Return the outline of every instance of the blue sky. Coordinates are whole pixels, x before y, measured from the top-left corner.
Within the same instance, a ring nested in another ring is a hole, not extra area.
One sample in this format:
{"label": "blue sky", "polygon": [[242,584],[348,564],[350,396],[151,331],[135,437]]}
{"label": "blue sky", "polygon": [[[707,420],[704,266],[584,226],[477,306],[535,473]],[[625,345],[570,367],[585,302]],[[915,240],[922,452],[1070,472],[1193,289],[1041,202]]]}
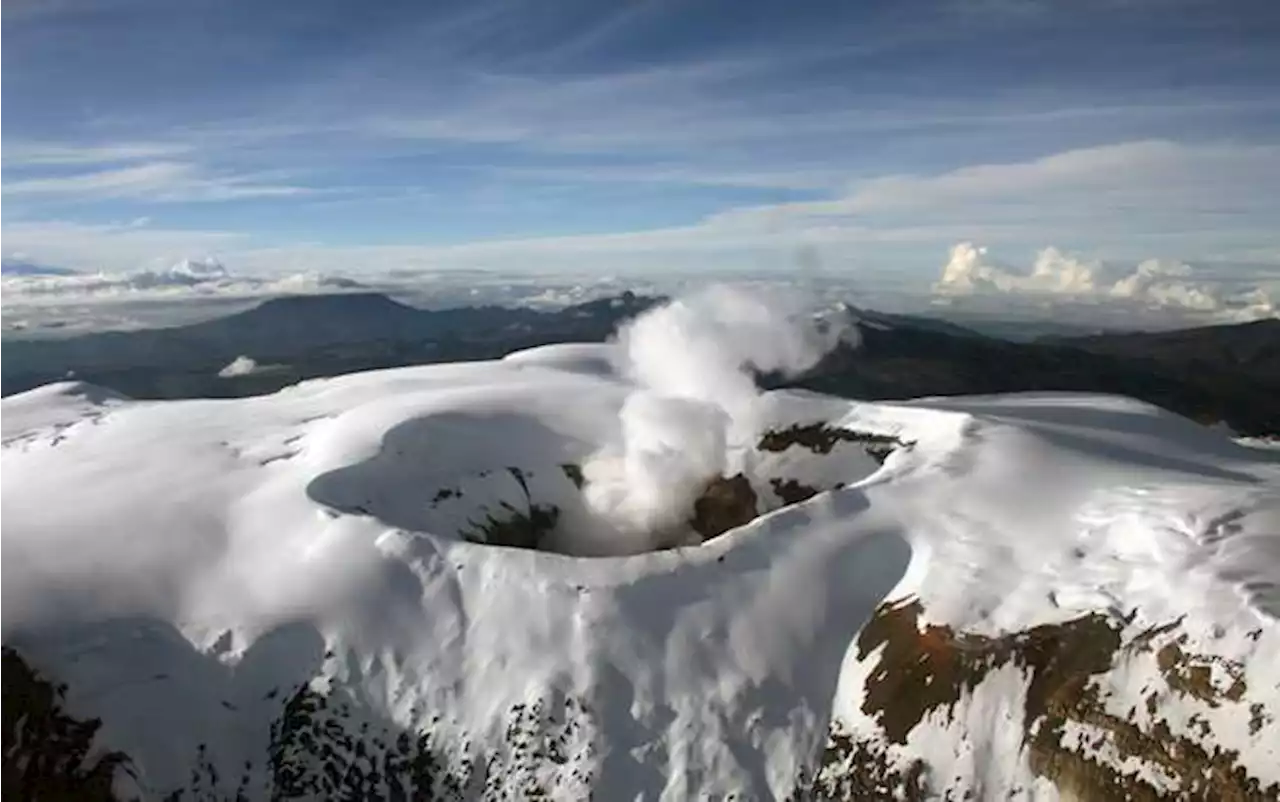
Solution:
{"label": "blue sky", "polygon": [[84,269],[132,270],[211,252],[236,271],[366,271],[463,267],[541,270],[659,271],[786,270],[798,257],[885,284],[929,288],[956,242],[975,241],[1025,270],[1047,245],[1108,263],[1154,258],[1206,264],[1216,273],[1275,281],[1280,254],[1280,3],[1139,0],[876,2],[465,2],[461,3],[243,2],[236,0],[31,0],[7,5],[3,17],[3,234],[5,255]]}

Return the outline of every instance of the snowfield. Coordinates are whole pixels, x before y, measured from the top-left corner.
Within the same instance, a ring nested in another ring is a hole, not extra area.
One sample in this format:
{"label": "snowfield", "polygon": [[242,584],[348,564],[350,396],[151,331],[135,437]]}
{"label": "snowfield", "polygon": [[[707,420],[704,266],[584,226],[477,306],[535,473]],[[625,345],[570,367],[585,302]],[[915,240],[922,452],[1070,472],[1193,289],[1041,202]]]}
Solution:
{"label": "snowfield", "polygon": [[[1112,397],[1044,394],[867,404],[789,391],[735,397],[724,421],[635,367],[623,344],[548,346],[494,362],[395,369],[306,382],[269,396],[231,400],[133,401],[82,383],[55,384],[3,400],[3,640],[38,676],[65,685],[65,715],[101,721],[80,768],[117,752],[110,780],[119,798],[361,798],[754,799],[787,798],[1113,798],[1126,791],[1190,798],[1277,799],[1280,780],[1280,453],[1238,445],[1223,435],[1136,401]],[[711,538],[688,522],[719,516],[733,525]],[[35,760],[9,743],[5,762]],[[684,416],[666,430],[651,415]]]}

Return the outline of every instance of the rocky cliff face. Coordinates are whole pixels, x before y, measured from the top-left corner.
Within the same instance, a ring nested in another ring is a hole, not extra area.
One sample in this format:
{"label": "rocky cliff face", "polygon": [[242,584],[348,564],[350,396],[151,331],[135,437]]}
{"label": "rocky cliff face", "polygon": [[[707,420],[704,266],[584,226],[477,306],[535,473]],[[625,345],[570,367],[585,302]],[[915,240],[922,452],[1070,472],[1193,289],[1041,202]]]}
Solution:
{"label": "rocky cliff face", "polygon": [[[1025,796],[1050,787],[1067,799],[1200,800],[1280,800],[1280,783],[1259,780],[1226,743],[1268,744],[1280,735],[1270,688],[1251,696],[1244,662],[1190,649],[1180,620],[1144,628],[1134,627],[1136,613],[1101,612],[992,637],[927,622],[918,598],[883,605],[857,639],[855,660],[862,685],[850,691],[861,715],[855,726],[836,719],[812,789],[818,799],[986,799],[982,765],[956,771],[955,760],[938,761],[922,744],[946,742],[952,750],[982,759],[1000,739],[1013,739],[1039,784],[1018,789]],[[980,707],[994,700],[1002,707],[998,721],[984,719]]]}
{"label": "rocky cliff face", "polygon": [[[1245,738],[1264,744],[1277,737],[1276,710],[1250,693],[1244,663],[1190,650],[1179,620],[1137,631],[1133,618],[1100,613],[993,637],[926,623],[918,600],[908,599],[883,605],[857,639],[856,658],[864,683],[849,690],[868,719],[855,724],[833,719],[826,747],[796,788],[793,798],[856,802],[875,800],[987,799],[980,762],[991,759],[996,734],[982,725],[1008,728],[1001,737],[1017,740],[1037,783],[1018,790],[1033,797],[1051,787],[1065,799],[1206,800],[1257,802],[1280,799],[1280,784],[1262,782],[1224,742]],[[593,766],[600,747],[598,723],[586,701],[570,697],[543,698],[508,710],[503,736],[486,741],[436,714],[434,727],[412,732],[366,716],[354,699],[326,691],[319,678],[292,690],[274,689],[282,705],[263,762],[269,769],[263,788],[235,778],[221,778],[210,760],[195,754],[191,785],[169,799],[409,799],[432,800],[582,798],[590,795]],[[16,651],[5,649],[4,783],[14,798],[108,800],[133,798],[116,780],[135,771],[130,755],[92,749],[99,722],[76,720],[64,710],[63,689],[31,669]],[[1006,715],[994,723],[972,715],[1003,675],[1014,680],[995,691]],[[922,745],[940,745],[974,760],[969,775],[937,762]],[[1126,696],[1126,675],[1145,674],[1138,697]]]}

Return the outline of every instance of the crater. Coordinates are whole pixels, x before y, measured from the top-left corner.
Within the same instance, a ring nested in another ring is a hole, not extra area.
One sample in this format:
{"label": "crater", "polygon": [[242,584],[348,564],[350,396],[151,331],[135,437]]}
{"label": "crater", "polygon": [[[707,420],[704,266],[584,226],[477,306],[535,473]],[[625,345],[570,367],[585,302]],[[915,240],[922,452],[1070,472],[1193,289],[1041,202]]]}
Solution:
{"label": "crater", "polygon": [[[611,556],[704,543],[739,528],[768,513],[844,486],[877,470],[884,456],[868,452],[898,440],[815,424],[766,432],[757,445],[735,462],[741,469],[705,479],[689,510],[680,511],[680,525],[644,538],[621,534],[616,524],[587,504],[587,473],[583,467],[599,447],[597,438],[555,428],[536,416],[512,412],[482,414],[449,412],[406,421],[385,432],[376,453],[364,461],[323,473],[308,484],[308,497],[335,513],[368,516],[395,528],[483,545],[536,550],[581,557]],[[855,439],[863,448],[835,449],[835,443]]]}
{"label": "crater", "polygon": [[596,449],[595,443],[577,433],[557,430],[533,415],[510,412],[479,414],[449,412],[406,421],[385,432],[377,452],[365,461],[326,472],[307,485],[309,498],[340,513],[369,516],[395,528],[481,544],[575,554],[592,554],[597,541],[607,542],[610,526],[588,509],[582,491],[581,462]]}

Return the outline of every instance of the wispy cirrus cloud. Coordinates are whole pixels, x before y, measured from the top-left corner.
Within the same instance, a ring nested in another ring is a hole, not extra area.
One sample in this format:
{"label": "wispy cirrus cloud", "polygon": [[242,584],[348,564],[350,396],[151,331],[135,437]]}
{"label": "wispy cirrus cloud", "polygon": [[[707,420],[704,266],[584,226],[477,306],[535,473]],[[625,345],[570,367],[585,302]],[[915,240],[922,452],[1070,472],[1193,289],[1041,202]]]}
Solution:
{"label": "wispy cirrus cloud", "polygon": [[[857,182],[841,197],[831,200],[788,204],[785,210],[791,219],[800,222],[874,214],[944,215],[953,218],[962,214],[1020,220],[1032,217],[1048,220],[1063,216],[1084,215],[1103,220],[1108,212],[1121,211],[1142,213],[1145,208],[1201,214],[1223,211],[1265,211],[1273,206],[1271,188],[1280,178],[1280,146],[1187,145],[1165,140],[1144,140],[1069,150],[1030,160],[972,165],[930,175],[893,175]],[[762,215],[776,217],[777,206],[731,210],[717,217],[725,222],[752,223]]]}
{"label": "wispy cirrus cloud", "polygon": [[648,164],[591,164],[572,167],[558,166],[493,168],[492,173],[499,178],[517,181],[573,182],[577,183],[660,184],[719,187],[806,190],[828,190],[836,188],[841,183],[840,172],[831,166],[769,169],[751,165],[659,163]]}
{"label": "wispy cirrus cloud", "polygon": [[[426,187],[438,192],[437,204],[365,212],[366,241],[430,242],[423,220],[467,231],[476,238],[565,231],[600,232],[601,184],[662,185],[616,214],[619,231],[657,224],[703,229],[716,208],[731,216],[747,203],[767,204],[770,219],[860,217],[837,228],[885,228],[885,221],[860,219],[917,207],[916,194],[932,195],[939,220],[919,227],[969,223],[946,206],[1006,180],[1005,198],[1035,187],[993,164],[1001,158],[1047,174],[1055,164],[1026,165],[1040,154],[1078,153],[1100,145],[1176,137],[1189,145],[1221,140],[1247,147],[1277,140],[1276,52],[1267,33],[1275,18],[1265,0],[1251,0],[1248,26],[1204,3],[1182,3],[1177,14],[1156,14],[1134,3],[977,3],[948,0],[908,7],[901,4],[829,3],[779,13],[767,3],[720,9],[675,3],[529,5],[507,0],[391,5],[366,14],[346,3],[316,5],[303,15],[288,4],[217,3],[194,16],[159,0],[100,5],[58,0],[6,27],[6,169],[12,199],[40,198],[45,215],[94,219],[149,210],[110,208],[114,200],[205,204],[181,214],[211,227],[246,218],[233,210],[236,199],[279,199],[291,230],[323,238],[361,212],[317,203],[300,212],[289,200],[317,187],[359,188],[351,196],[390,197]],[[509,197],[538,195],[539,183],[571,186],[574,196],[552,215],[536,199],[500,221],[490,208],[465,209],[459,197],[497,188]],[[1135,148],[1113,163],[1128,171],[1159,154]],[[777,199],[799,197],[830,206],[774,212]],[[56,208],[57,199],[102,199],[98,207]],[[1060,168],[1098,172],[1077,160]]]}
{"label": "wispy cirrus cloud", "polygon": [[97,199],[123,198],[140,199],[162,203],[231,201],[251,198],[278,197],[307,194],[316,190],[303,186],[265,182],[259,176],[214,173],[189,162],[155,161],[124,167],[73,174],[22,179],[3,183],[3,194],[18,197],[92,198]]}
{"label": "wispy cirrus cloud", "polygon": [[126,272],[174,263],[186,257],[248,247],[250,243],[244,234],[227,230],[182,229],[153,226],[149,220],[140,219],[123,223],[93,224],[63,220],[5,222],[3,233],[6,254],[22,254],[22,258],[45,264],[85,271]]}
{"label": "wispy cirrus cloud", "polygon": [[819,79],[811,87],[794,83],[812,59],[741,57],[633,69],[583,77],[489,74],[461,76],[455,87],[441,87],[429,108],[406,102],[407,111],[372,110],[347,120],[352,130],[374,138],[403,142],[451,142],[518,147],[533,152],[615,154],[659,152],[714,155],[714,148],[734,144],[756,148],[773,144],[809,142],[834,150],[854,139],[895,135],[946,137],[958,133],[984,131],[1005,135],[1013,131],[1042,132],[1069,126],[1163,127],[1180,120],[1218,114],[1260,114],[1280,110],[1280,101],[1267,98],[1216,100],[1165,92],[1153,97],[1067,102],[1030,93],[978,101],[970,98],[842,91]]}
{"label": "wispy cirrus cloud", "polygon": [[709,216],[700,226],[711,230],[767,231],[838,240],[851,230],[904,234],[918,232],[918,241],[940,248],[946,245],[933,237],[942,231],[970,231],[956,239],[976,239],[1020,250],[1055,241],[1087,244],[1091,249],[1114,258],[1142,259],[1153,253],[1183,255],[1267,250],[1276,241],[1272,221],[1280,212],[1280,204],[1271,188],[1280,183],[1280,147],[1270,145],[1182,144],[1164,140],[1145,140],[1065,151],[1029,160],[974,165],[930,174],[885,176],[852,182],[843,194],[828,200],[741,207]]}
{"label": "wispy cirrus cloud", "polygon": [[12,166],[36,166],[106,164],[144,160],[167,159],[184,155],[193,151],[195,147],[191,143],[171,142],[126,142],[89,144],[44,143],[36,142],[10,142],[5,144],[3,151],[3,163]]}
{"label": "wispy cirrus cloud", "polygon": [[[1272,188],[1280,183],[1280,149],[1269,146],[1185,145],[1162,141],[1140,141],[1063,152],[1029,160],[977,165],[932,174],[891,176],[852,182],[833,199],[746,206],[706,215],[687,224],[593,234],[472,241],[456,245],[348,245],[272,242],[265,246],[235,248],[258,269],[301,263],[361,264],[373,269],[438,266],[539,270],[559,265],[605,271],[620,263],[700,270],[749,267],[754,259],[804,247],[817,248],[826,263],[847,264],[853,258],[865,270],[891,273],[904,262],[883,248],[911,245],[927,259],[958,241],[972,239],[1015,250],[1039,248],[1046,242],[1082,243],[1106,258],[1138,260],[1163,253],[1185,258],[1203,255],[1274,251],[1274,220],[1280,213]],[[53,224],[54,236],[39,222],[5,225],[5,242],[50,264],[77,264],[66,259],[75,243],[79,256],[136,258],[136,244],[158,234],[151,228],[129,233],[86,226],[69,233],[67,224]],[[926,291],[929,279],[922,274],[918,286]],[[168,235],[179,242],[182,232]]]}

